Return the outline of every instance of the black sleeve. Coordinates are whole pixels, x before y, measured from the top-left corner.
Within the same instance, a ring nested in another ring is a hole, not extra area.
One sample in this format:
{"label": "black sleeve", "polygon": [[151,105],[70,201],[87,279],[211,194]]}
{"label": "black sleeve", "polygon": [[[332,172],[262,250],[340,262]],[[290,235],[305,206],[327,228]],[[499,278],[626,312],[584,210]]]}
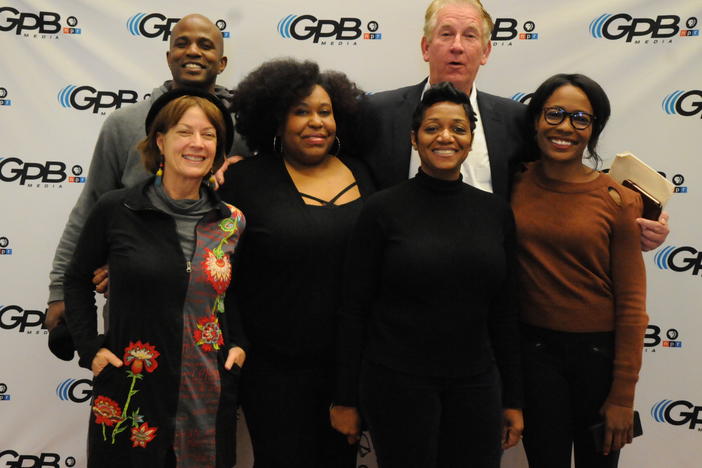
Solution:
{"label": "black sleeve", "polygon": [[79,366],[90,369],[94,356],[104,343],[104,335],[97,335],[97,312],[94,288],[92,280],[94,270],[107,263],[109,244],[108,232],[110,224],[114,218],[117,204],[112,194],[108,194],[100,199],[89,214],[79,238],[71,261],[65,273],[64,280],[64,293],[66,309],[66,321],[79,356]]}
{"label": "black sleeve", "polygon": [[489,314],[489,328],[491,341],[501,378],[503,408],[522,408],[523,402],[523,388],[519,336],[516,272],[516,231],[514,219],[511,209],[506,207],[504,221],[504,244],[506,263],[506,276],[500,291],[492,302]]}
{"label": "black sleeve", "polygon": [[231,281],[224,300],[225,310],[226,328],[231,346],[239,346],[248,352],[249,346],[249,342],[245,334],[241,316],[241,312],[236,300],[237,290],[239,285],[238,276],[240,260],[240,253],[245,244],[246,233],[244,232],[240,237],[235,252],[230,258],[232,270],[231,275]]}
{"label": "black sleeve", "polygon": [[[240,263],[241,253],[246,243],[246,236],[245,219],[244,221],[244,230],[240,233],[237,245],[233,254],[230,258],[231,266],[231,281],[224,300],[226,325],[225,325],[231,345],[240,347],[248,351],[249,343],[244,330],[242,321],[240,308],[236,300],[237,290],[241,284],[238,278],[240,271]],[[239,208],[240,200],[239,188],[241,184],[239,175],[241,167],[237,167],[241,162],[229,167],[225,177],[225,182],[218,191],[218,194],[223,201],[232,205],[244,212]]]}
{"label": "black sleeve", "polygon": [[338,314],[337,345],[337,383],[334,404],[346,406],[357,406],[358,394],[358,381],[368,317],[380,280],[380,266],[382,259],[384,244],[384,233],[379,221],[381,218],[373,206],[366,204],[362,210],[351,234],[345,261],[342,291],[342,306]]}

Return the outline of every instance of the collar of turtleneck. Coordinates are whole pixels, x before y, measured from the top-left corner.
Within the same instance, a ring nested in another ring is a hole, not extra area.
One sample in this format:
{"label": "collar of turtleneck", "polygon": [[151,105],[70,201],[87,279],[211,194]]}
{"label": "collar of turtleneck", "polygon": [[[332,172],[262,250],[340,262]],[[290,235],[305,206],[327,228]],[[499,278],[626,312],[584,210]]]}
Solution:
{"label": "collar of turtleneck", "polygon": [[450,181],[436,178],[427,174],[420,169],[414,179],[419,185],[433,192],[442,193],[455,193],[461,190],[464,184],[462,181],[462,175],[459,175],[458,179]]}

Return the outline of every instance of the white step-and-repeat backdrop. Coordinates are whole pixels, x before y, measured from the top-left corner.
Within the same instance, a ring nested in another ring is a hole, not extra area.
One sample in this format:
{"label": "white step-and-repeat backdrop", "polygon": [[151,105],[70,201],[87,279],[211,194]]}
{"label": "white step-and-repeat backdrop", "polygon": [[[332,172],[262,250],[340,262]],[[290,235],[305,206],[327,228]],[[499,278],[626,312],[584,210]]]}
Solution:
{"label": "white step-and-repeat backdrop", "polygon": [[[109,2],[74,1],[8,0],[0,1],[0,330],[0,468],[84,467],[91,384],[90,375],[72,362],[59,361],[47,351],[47,333],[41,323],[45,311],[50,263],[66,219],[82,187],[98,131],[109,112],[137,101],[170,76],[165,59],[168,32],[177,19],[193,11],[207,15],[222,29],[229,64],[218,83],[231,88],[248,72],[266,59],[285,55],[316,60],[324,68],[343,70],[369,92],[418,83],[428,72],[419,52],[425,0],[345,1],[340,0],[154,1],[117,0]],[[668,208],[673,232],[658,251],[647,253],[649,325],[636,407],[642,414],[645,434],[623,452],[621,466],[641,468],[666,466],[689,468],[702,466],[702,374],[698,368],[702,349],[702,224],[699,220],[701,204],[702,72],[701,2],[689,0],[591,0],[586,2],[485,0],[486,6],[496,20],[492,55],[478,76],[479,89],[524,101],[541,81],[556,72],[583,72],[603,84],[613,104],[613,116],[601,142],[601,153],[610,161],[616,152],[631,151],[663,173],[677,188]],[[506,452],[503,467],[526,467],[521,446]],[[375,467],[371,443],[364,436],[358,466]],[[240,467],[251,467],[251,457],[244,430],[240,431]]]}

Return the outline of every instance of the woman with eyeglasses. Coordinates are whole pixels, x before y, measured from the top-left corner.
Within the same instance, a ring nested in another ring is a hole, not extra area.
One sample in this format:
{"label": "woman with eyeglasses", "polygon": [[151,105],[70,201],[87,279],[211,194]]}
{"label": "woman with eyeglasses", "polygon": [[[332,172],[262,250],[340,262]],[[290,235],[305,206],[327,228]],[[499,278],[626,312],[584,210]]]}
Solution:
{"label": "woman with eyeglasses", "polygon": [[[642,202],[639,195],[583,162],[584,155],[598,165],[601,161],[596,151],[597,142],[610,114],[610,104],[603,89],[587,76],[558,74],[546,80],[535,92],[528,106],[528,114],[533,125],[535,142],[540,158],[527,166],[515,181],[512,202],[517,228],[523,354],[525,381],[525,421],[524,444],[530,466],[541,468],[570,468],[573,444],[575,449],[575,466],[579,468],[617,467],[619,449],[632,441],[634,392],[641,363],[643,337],[647,322],[645,307],[645,272],[639,241],[640,230],[635,220],[641,214]],[[596,451],[594,435],[588,428],[599,422],[605,423],[601,452]]]}

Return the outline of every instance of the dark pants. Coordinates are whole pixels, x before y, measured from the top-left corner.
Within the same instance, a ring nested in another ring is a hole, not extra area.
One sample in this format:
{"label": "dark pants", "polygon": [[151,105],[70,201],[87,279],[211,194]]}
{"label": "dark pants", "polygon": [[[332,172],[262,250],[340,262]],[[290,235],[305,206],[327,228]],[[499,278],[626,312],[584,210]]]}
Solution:
{"label": "dark pants", "polygon": [[614,338],[613,332],[581,333],[561,332],[523,325],[522,337],[525,395],[525,428],[523,440],[530,468],[571,468],[571,452],[574,446],[576,468],[613,468],[617,466],[619,455],[618,450],[605,457],[595,451],[592,434],[588,431],[588,427],[600,421],[599,411],[609,393],[612,381]]}
{"label": "dark pants", "polygon": [[356,468],[357,445],[349,445],[345,437],[331,427],[329,413],[333,390],[333,378],[331,370],[309,369],[299,370],[258,369],[245,368],[240,388],[241,402],[252,442],[255,468]]}
{"label": "dark pants", "polygon": [[360,382],[360,404],[369,427],[380,468],[433,468],[437,467],[498,468],[500,463],[502,416],[499,376],[495,368],[478,376],[455,378],[437,378],[404,374],[364,360]]}

